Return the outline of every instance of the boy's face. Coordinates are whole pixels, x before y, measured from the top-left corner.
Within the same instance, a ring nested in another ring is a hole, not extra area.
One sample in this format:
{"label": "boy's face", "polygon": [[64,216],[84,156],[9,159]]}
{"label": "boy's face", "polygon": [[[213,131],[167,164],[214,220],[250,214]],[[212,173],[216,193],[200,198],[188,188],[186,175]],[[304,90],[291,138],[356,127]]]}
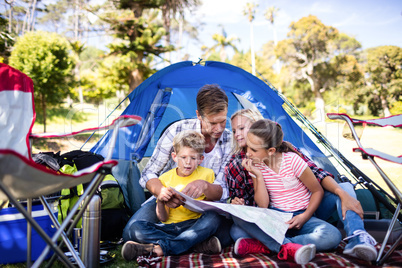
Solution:
{"label": "boy's face", "polygon": [[178,168],[177,169],[177,174],[182,177],[190,176],[193,172],[203,160],[203,156],[198,153],[197,152],[197,151],[189,147],[181,147],[178,153],[174,152],[172,152],[172,156],[173,160],[177,163]]}

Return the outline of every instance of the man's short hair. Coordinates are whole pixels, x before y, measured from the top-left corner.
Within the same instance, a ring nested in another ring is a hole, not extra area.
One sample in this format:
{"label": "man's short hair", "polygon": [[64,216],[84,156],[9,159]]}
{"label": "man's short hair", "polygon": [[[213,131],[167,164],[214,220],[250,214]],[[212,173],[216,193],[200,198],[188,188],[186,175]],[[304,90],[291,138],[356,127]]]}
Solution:
{"label": "man's short hair", "polygon": [[207,84],[200,88],[196,98],[197,106],[198,111],[201,116],[208,115],[212,115],[217,114],[228,109],[228,98],[225,92],[216,84]]}
{"label": "man's short hair", "polygon": [[193,130],[189,130],[180,132],[174,137],[173,142],[173,147],[176,153],[177,154],[180,150],[180,149],[184,147],[188,147],[195,150],[195,151],[201,155],[204,153],[205,149],[205,139],[203,135]]}

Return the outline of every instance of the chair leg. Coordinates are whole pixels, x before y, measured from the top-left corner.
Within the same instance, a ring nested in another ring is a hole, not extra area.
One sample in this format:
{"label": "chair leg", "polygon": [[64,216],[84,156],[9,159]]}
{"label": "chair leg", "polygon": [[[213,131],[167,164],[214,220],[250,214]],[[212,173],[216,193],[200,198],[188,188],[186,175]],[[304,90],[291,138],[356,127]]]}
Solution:
{"label": "chair leg", "polygon": [[[32,227],[29,221],[27,221],[27,267],[31,267],[31,261],[32,243]],[[29,198],[27,200],[27,213],[32,216],[32,200],[33,199]]]}
{"label": "chair leg", "polygon": [[402,234],[401,234],[397,240],[387,252],[384,256],[385,257],[381,258],[390,235],[393,229],[399,214],[399,212],[401,208],[401,204],[399,202],[398,205],[394,214],[391,221],[390,226],[389,226],[385,237],[383,241],[379,252],[376,261],[378,265],[382,265],[382,264],[385,260],[395,249],[399,244],[400,240],[401,242]]}
{"label": "chair leg", "polygon": [[[83,264],[81,259],[78,255],[64,230],[63,230],[61,234],[63,240],[70,252],[71,252],[72,256],[76,262],[79,267],[84,267],[84,264]],[[50,206],[46,199],[42,196],[40,198],[42,204],[46,210],[51,219],[54,226],[58,229],[60,228],[60,224],[57,219],[54,215]],[[51,267],[55,259],[53,257],[51,261],[49,261],[48,267]],[[59,248],[61,245],[60,243]]]}
{"label": "chair leg", "polygon": [[[90,183],[87,188],[73,207],[66,217],[61,225],[52,238],[55,243],[67,226],[68,221],[74,220],[69,228],[66,233],[68,237],[71,233],[74,227],[82,216],[92,197],[95,193],[100,184],[105,176],[105,174],[101,174],[97,173]],[[50,249],[50,245],[47,245],[42,253],[37,260],[40,264],[44,259]],[[48,263],[51,264],[56,260],[55,256],[54,254]],[[85,267],[81,260],[77,264],[81,267]],[[58,247],[59,249],[64,243],[64,241],[61,241]],[[80,204],[82,204],[81,208],[77,214],[73,215],[78,211]],[[73,220],[73,219],[74,215],[76,218]],[[90,198],[85,198],[88,196]]]}
{"label": "chair leg", "polygon": [[[50,238],[40,226],[36,221],[19,202],[8,190],[4,185],[2,181],[0,181],[0,188],[3,192],[14,205],[16,208],[32,226],[42,238],[51,249],[65,262],[67,266],[72,268],[74,267],[72,264],[61,250],[61,249],[54,245],[54,244]],[[32,267],[39,267],[38,261],[37,263],[36,261]]]}

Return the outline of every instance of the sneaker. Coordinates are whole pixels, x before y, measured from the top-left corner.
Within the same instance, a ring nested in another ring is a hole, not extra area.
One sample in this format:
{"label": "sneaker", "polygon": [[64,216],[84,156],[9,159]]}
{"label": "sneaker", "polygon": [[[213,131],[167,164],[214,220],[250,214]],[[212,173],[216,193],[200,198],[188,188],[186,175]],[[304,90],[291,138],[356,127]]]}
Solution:
{"label": "sneaker", "polygon": [[303,245],[292,243],[288,243],[283,245],[282,245],[279,253],[278,254],[278,258],[281,260],[293,260],[295,263],[303,265],[308,263],[309,262],[315,257],[316,251],[316,246],[313,244]]}
{"label": "sneaker", "polygon": [[351,236],[345,238],[344,240],[349,240],[347,245],[345,247],[343,253],[360,259],[368,261],[374,261],[377,257],[377,251],[375,247],[374,247],[377,243],[375,239],[369,234],[363,230],[355,230]]}
{"label": "sneaker", "polygon": [[221,244],[219,240],[216,236],[212,236],[212,237],[194,246],[194,252],[198,253],[213,254],[221,253],[222,247],[221,249]]}
{"label": "sneaker", "polygon": [[235,244],[234,249],[235,254],[242,256],[248,254],[259,253],[270,254],[270,250],[262,243],[259,240],[251,238],[240,238],[238,239],[237,239]]}
{"label": "sneaker", "polygon": [[126,260],[129,261],[135,259],[140,256],[151,256],[153,252],[153,249],[154,245],[152,244],[142,244],[132,241],[127,241],[123,246],[121,252],[122,257]]}

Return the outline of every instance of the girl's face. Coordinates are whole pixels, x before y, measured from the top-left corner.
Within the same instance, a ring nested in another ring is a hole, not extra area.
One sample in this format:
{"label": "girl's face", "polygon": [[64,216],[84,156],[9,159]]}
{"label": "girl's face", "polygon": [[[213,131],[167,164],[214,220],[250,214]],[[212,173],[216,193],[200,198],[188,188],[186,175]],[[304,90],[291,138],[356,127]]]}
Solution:
{"label": "girl's face", "polygon": [[244,116],[240,115],[238,115],[233,118],[231,122],[233,134],[233,136],[237,143],[240,148],[243,148],[247,146],[247,134],[249,130],[252,123],[250,119]]}
{"label": "girl's face", "polygon": [[264,147],[264,143],[262,139],[261,138],[250,133],[248,133],[247,136],[247,157],[253,160],[252,162],[255,163],[259,163],[263,162],[267,163],[269,158],[275,153],[275,149],[273,148],[267,149]]}

